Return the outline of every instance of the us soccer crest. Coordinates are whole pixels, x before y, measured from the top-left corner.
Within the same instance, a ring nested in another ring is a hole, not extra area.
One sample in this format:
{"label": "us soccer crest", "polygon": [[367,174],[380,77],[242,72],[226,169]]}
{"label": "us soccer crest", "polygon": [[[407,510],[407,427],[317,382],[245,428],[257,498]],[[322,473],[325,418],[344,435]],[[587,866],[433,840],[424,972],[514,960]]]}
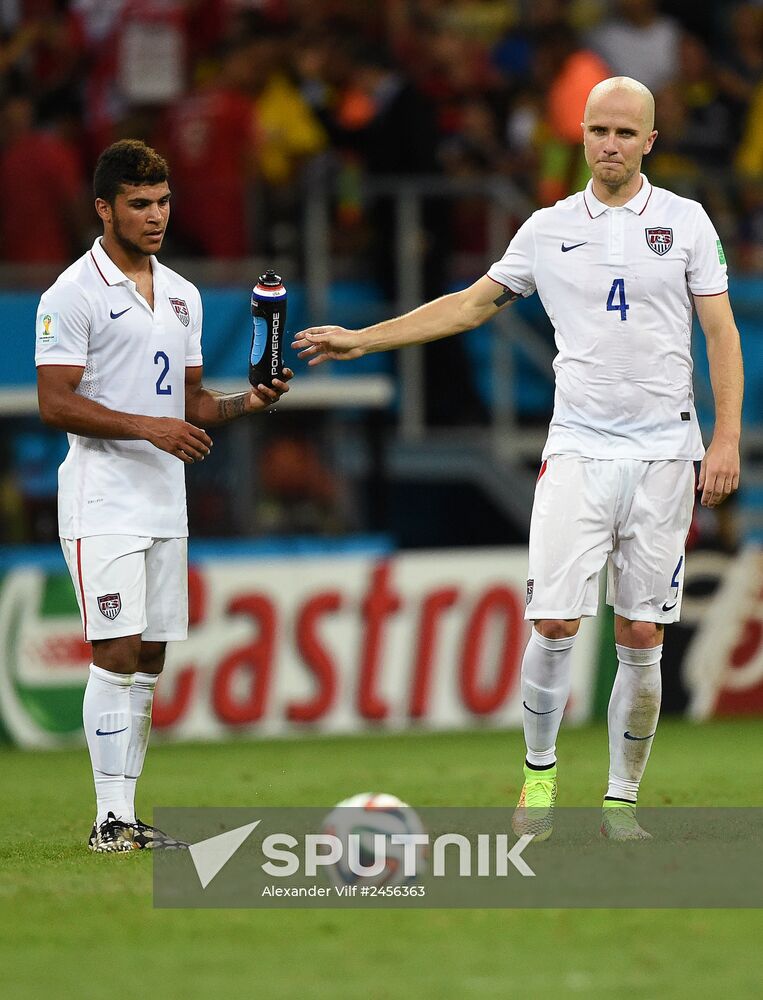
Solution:
{"label": "us soccer crest", "polygon": [[187,304],[184,300],[177,298],[170,298],[170,302],[176,314],[185,327],[188,327],[190,320],[190,316]]}
{"label": "us soccer crest", "polygon": [[673,232],[671,228],[646,228],[645,233],[647,242],[651,250],[660,256],[664,255],[671,249],[673,242]]}
{"label": "us soccer crest", "polygon": [[531,602],[533,597],[534,587],[534,579],[527,579],[526,605],[528,605],[528,607]]}
{"label": "us soccer crest", "polygon": [[99,608],[102,614],[108,619],[113,621],[117,617],[121,610],[121,597],[119,593],[102,595],[97,598]]}

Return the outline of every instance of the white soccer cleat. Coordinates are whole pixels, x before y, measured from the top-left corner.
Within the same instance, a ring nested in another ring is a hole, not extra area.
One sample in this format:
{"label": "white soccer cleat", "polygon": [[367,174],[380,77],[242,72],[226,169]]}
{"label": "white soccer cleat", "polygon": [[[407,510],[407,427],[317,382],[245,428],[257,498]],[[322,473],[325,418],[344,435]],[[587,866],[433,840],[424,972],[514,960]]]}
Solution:
{"label": "white soccer cleat", "polygon": [[134,850],[181,850],[190,847],[187,843],[172,837],[157,828],[145,823],[136,817],[135,823],[129,824],[132,832]]}
{"label": "white soccer cleat", "polygon": [[135,849],[132,830],[129,824],[117,819],[113,812],[108,812],[106,820],[97,826],[94,822],[88,842],[88,849],[95,853],[125,853]]}

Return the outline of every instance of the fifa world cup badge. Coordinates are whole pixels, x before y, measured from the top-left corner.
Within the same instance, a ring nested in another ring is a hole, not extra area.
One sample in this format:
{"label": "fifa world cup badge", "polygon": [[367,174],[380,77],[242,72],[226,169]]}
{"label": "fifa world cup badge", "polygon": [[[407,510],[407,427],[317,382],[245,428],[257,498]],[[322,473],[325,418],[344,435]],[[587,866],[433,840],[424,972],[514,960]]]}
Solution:
{"label": "fifa world cup badge", "polygon": [[37,336],[37,344],[42,347],[58,344],[58,316],[54,313],[44,313],[39,318]]}

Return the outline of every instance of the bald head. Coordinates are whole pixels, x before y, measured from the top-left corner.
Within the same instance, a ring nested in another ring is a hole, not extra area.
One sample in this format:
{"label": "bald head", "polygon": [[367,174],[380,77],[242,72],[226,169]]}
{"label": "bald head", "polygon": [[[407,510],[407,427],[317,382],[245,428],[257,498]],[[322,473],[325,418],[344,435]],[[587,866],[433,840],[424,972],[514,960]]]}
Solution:
{"label": "bald head", "polygon": [[584,113],[583,136],[586,160],[593,175],[594,194],[612,204],[623,204],[639,190],[641,184],[640,169],[643,156],[650,152],[658,133],[654,129],[654,99],[649,90],[641,83],[628,77],[613,77],[596,85],[589,94]]}
{"label": "bald head", "polygon": [[638,118],[646,132],[650,133],[654,129],[655,105],[653,94],[641,83],[629,77],[620,76],[607,79],[594,86],[587,99],[584,115],[584,122],[588,123],[599,110],[603,104],[607,107],[615,107]]}

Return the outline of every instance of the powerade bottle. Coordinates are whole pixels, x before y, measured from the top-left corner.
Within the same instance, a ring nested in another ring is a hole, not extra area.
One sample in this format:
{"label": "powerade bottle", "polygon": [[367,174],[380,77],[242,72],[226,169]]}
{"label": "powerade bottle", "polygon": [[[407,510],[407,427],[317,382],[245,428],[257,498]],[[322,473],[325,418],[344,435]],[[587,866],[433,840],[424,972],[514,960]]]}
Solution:
{"label": "powerade bottle", "polygon": [[251,296],[251,309],[253,320],[253,328],[249,364],[249,382],[254,386],[261,384],[271,387],[273,378],[280,378],[283,365],[282,346],[282,338],[285,330],[287,297],[287,293],[281,278],[271,268],[260,276]]}

